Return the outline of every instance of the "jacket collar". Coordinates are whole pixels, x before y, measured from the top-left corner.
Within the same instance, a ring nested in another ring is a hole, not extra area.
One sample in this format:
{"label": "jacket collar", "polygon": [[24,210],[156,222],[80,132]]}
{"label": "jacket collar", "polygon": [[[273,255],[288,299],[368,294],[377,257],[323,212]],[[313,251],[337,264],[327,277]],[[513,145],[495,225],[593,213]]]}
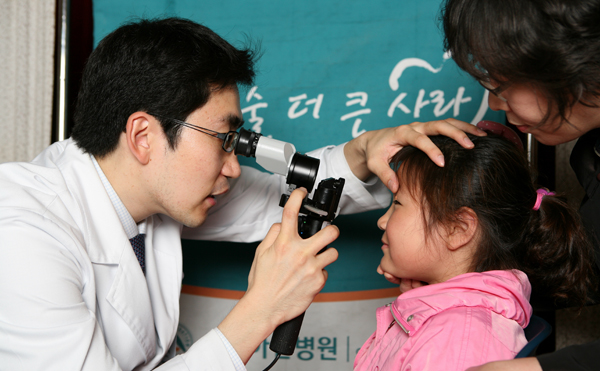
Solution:
{"label": "jacket collar", "polygon": [[513,319],[524,328],[529,322],[532,310],[529,301],[531,286],[525,273],[517,270],[509,270],[505,271],[493,271],[463,274],[441,283],[420,287],[409,291],[401,295],[385,309],[390,311],[391,315],[401,328],[410,336],[414,335],[430,317],[448,309],[460,307],[484,307],[507,318]]}

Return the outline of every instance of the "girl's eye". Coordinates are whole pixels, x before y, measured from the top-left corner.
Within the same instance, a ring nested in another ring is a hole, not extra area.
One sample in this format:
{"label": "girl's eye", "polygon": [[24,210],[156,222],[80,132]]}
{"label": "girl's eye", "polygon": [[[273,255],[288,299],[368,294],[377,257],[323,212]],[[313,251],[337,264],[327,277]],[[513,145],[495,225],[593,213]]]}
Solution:
{"label": "girl's eye", "polygon": [[394,205],[401,205],[401,203],[397,200],[395,200],[393,201]]}

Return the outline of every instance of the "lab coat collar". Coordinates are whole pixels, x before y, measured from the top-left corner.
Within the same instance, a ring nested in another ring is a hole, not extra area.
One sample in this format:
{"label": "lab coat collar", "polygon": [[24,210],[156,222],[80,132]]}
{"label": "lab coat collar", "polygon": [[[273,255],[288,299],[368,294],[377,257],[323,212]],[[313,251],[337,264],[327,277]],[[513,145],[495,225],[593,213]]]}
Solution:
{"label": "lab coat collar", "polygon": [[[107,300],[114,309],[131,330],[142,349],[147,361],[152,359],[156,352],[156,331],[153,320],[154,316],[149,290],[139,288],[148,288],[147,283],[128,238],[89,155],[85,154],[69,139],[63,155],[57,159],[57,164],[63,171],[63,175],[73,198],[78,201],[81,211],[81,219],[86,225],[80,226],[85,232],[85,244],[89,258],[94,265],[102,265],[113,266],[114,269],[95,269],[96,281],[113,282],[106,296],[97,300]],[[154,218],[147,218],[147,239],[152,240]],[[158,274],[152,269],[147,270],[153,278]],[[106,337],[119,335],[105,331]]]}
{"label": "lab coat collar", "polygon": [[81,211],[81,220],[86,224],[80,228],[88,233],[84,236],[88,255],[92,263],[103,264],[120,264],[124,251],[132,249],[123,227],[102,183],[89,155],[85,154],[72,140],[67,140],[66,146],[63,155],[56,160],[58,166],[61,170],[72,196],[79,204]]}

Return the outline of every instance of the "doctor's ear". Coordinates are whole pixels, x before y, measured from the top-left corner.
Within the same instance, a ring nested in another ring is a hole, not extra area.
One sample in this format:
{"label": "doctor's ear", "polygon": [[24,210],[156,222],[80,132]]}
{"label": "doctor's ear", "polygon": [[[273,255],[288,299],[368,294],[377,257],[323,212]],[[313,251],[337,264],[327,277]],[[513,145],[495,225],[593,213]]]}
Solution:
{"label": "doctor's ear", "polygon": [[155,137],[156,127],[162,130],[161,126],[157,119],[145,112],[138,111],[130,115],[127,121],[125,135],[128,148],[132,154],[141,164],[145,165],[149,163],[151,156],[152,145],[155,144]]}
{"label": "doctor's ear", "polygon": [[446,227],[446,240],[449,250],[457,250],[462,247],[468,245],[477,237],[478,223],[478,219],[476,213],[471,208],[463,207],[457,212],[455,220],[450,223]]}

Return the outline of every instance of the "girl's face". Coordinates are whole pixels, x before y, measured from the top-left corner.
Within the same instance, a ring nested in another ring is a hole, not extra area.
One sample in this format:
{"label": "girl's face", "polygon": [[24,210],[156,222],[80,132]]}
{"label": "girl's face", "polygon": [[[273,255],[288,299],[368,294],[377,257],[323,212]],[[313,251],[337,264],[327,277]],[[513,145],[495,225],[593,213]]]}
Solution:
{"label": "girl's face", "polygon": [[580,103],[575,104],[567,114],[568,124],[560,116],[554,117],[552,114],[547,122],[539,126],[548,109],[548,102],[544,95],[532,86],[523,84],[513,84],[497,95],[490,93],[488,101],[490,109],[497,111],[501,110],[505,111],[508,122],[516,126],[522,133],[530,133],[540,142],[547,145],[555,145],[568,142],[581,136],[593,128],[600,127],[600,107],[587,107]]}
{"label": "girl's face", "polygon": [[378,227],[384,231],[382,239],[383,244],[382,249],[384,255],[380,264],[382,270],[399,278],[410,279],[432,283],[441,282],[445,265],[442,260],[442,251],[438,248],[442,242],[439,233],[434,229],[426,241],[425,236],[426,231],[422,211],[422,205],[411,196],[407,187],[403,186],[402,181],[389,210],[378,220]]}

